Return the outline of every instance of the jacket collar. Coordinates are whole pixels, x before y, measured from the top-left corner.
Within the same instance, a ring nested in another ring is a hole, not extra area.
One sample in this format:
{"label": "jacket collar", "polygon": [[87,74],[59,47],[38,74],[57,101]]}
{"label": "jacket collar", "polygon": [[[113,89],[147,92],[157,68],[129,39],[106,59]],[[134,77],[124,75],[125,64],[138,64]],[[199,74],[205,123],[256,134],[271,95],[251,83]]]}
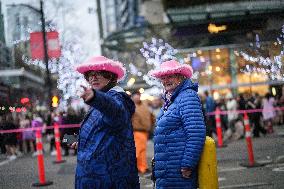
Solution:
{"label": "jacket collar", "polygon": [[[198,85],[197,83],[193,83],[190,79],[186,79],[180,83],[173,92],[173,93],[170,100],[171,100],[172,103],[176,97],[177,97],[180,92],[187,89],[191,89],[197,92],[198,90]],[[166,94],[164,94],[163,97],[164,101],[166,98]]]}

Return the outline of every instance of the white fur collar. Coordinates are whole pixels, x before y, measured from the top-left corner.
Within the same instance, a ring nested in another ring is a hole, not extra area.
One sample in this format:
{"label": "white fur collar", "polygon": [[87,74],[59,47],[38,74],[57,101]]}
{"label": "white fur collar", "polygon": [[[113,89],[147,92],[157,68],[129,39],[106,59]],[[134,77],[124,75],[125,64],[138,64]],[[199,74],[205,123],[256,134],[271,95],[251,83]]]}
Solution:
{"label": "white fur collar", "polygon": [[119,86],[115,86],[109,90],[113,90],[117,92],[125,92],[124,89]]}

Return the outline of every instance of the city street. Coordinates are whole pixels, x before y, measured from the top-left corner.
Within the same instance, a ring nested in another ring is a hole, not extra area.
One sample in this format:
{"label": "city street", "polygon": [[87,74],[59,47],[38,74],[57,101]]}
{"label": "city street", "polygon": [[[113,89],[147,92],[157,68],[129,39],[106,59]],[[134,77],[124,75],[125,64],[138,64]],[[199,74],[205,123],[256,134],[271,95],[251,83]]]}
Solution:
{"label": "city street", "polygon": [[[227,147],[217,149],[218,168],[219,180],[219,188],[235,188],[282,189],[284,185],[284,140],[283,136],[278,135],[284,132],[284,126],[281,127],[276,127],[276,131],[274,134],[259,138],[253,140],[254,152],[255,160],[260,163],[265,163],[266,165],[262,167],[246,168],[239,165],[238,163],[247,162],[247,152],[245,139],[229,143]],[[37,169],[37,160],[35,157],[25,156],[12,161],[8,161],[1,155],[0,162],[0,189],[8,189],[12,188],[16,189],[31,188],[32,183],[38,182]],[[74,177],[76,162],[76,156],[63,157],[68,161],[62,164],[53,164],[55,157],[48,154],[45,157],[46,181],[53,181],[53,185],[44,187],[50,189],[59,189],[74,188]],[[141,189],[153,188],[151,180],[142,176],[140,177]],[[153,143],[149,140],[148,147],[148,157],[149,162],[153,154]]]}
{"label": "city street", "polygon": [[[199,163],[199,179],[201,189],[216,189],[217,178],[219,188],[230,189],[245,188],[266,189],[284,189],[284,6],[284,0],[201,1],[197,0],[149,0],[145,1],[131,0],[87,0],[83,2],[76,0],[0,0],[0,189],[23,189],[45,184],[47,189],[69,189],[73,188],[84,189],[131,188],[138,185],[138,170],[141,189],[152,189],[156,187],[151,178],[151,161],[154,156],[154,144],[151,138],[156,127],[155,169],[157,176],[162,178],[157,181],[157,188],[197,188],[198,175],[191,170]],[[211,157],[212,149],[203,146],[205,135],[212,136],[216,144],[218,177],[216,174],[216,166],[212,169],[215,159]],[[79,150],[68,153],[68,145]],[[78,165],[76,183],[75,176],[77,161]],[[203,182],[211,186],[204,188]],[[208,179],[215,181],[213,185]]]}

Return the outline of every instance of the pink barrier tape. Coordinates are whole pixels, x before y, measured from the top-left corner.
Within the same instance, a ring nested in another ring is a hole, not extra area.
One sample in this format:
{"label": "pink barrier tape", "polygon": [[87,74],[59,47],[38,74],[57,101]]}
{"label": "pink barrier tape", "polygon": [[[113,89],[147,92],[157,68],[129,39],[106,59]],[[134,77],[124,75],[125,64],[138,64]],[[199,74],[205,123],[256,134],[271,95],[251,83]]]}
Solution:
{"label": "pink barrier tape", "polygon": [[[14,129],[8,130],[0,130],[0,134],[9,133],[17,133],[26,131],[30,131],[43,130],[54,129],[54,126],[47,126],[45,127],[29,128]],[[71,128],[80,127],[80,124],[68,124],[64,125],[59,125],[59,128]]]}
{"label": "pink barrier tape", "polygon": [[[284,107],[276,107],[274,108],[269,110],[263,111],[263,109],[255,109],[243,110],[227,111],[220,111],[219,114],[226,115],[224,114],[233,113],[241,113],[239,114],[249,113],[264,112],[269,112],[273,110],[279,110],[283,111],[284,109]],[[216,113],[216,111],[208,113],[205,115],[215,115]]]}
{"label": "pink barrier tape", "polygon": [[[226,111],[219,111],[218,114],[223,115],[225,115],[229,113],[242,113],[240,114],[248,113],[265,112],[270,112],[272,110],[279,110],[283,111],[284,109],[284,107],[276,107],[270,110],[264,111],[262,110],[264,109],[254,109],[244,110]],[[15,133],[27,131],[34,131],[39,129],[43,130],[54,129],[54,126],[46,126],[46,127],[28,128],[17,129],[7,130],[0,130],[0,134],[7,133]],[[68,124],[64,125],[59,125],[59,128],[69,128],[80,127],[80,124]],[[216,111],[208,113],[205,115],[216,115]]]}

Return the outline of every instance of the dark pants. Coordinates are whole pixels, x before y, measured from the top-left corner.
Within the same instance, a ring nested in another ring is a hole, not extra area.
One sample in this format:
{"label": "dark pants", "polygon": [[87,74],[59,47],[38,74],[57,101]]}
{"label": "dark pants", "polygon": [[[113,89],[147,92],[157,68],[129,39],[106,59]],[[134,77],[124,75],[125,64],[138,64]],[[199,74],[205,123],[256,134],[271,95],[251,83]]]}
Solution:
{"label": "dark pants", "polygon": [[5,144],[4,140],[4,136],[2,135],[0,135],[0,149],[2,154],[5,154],[6,152]]}
{"label": "dark pants", "polygon": [[210,116],[206,116],[206,135],[212,137],[212,134],[213,132],[216,133],[216,126],[215,119],[215,115],[208,115]]}
{"label": "dark pants", "polygon": [[254,126],[253,133],[254,137],[258,137],[260,136],[260,132],[265,135],[267,131],[260,125],[260,115],[256,113],[257,114],[252,114],[251,118],[251,122]]}

